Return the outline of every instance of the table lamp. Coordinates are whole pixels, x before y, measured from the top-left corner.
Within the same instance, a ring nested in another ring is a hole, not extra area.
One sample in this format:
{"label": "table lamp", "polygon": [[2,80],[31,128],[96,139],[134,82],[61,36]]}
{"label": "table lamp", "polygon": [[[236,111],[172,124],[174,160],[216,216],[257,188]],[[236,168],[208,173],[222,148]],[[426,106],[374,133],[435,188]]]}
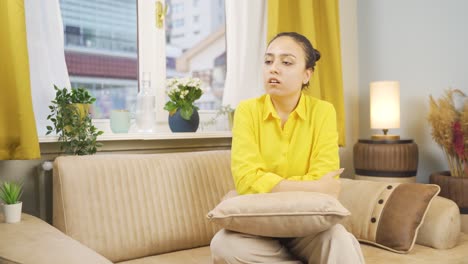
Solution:
{"label": "table lamp", "polygon": [[355,175],[355,179],[394,182],[416,182],[416,178],[418,163],[418,146],[410,139],[400,139],[400,135],[391,135],[387,133],[389,129],[400,128],[400,102],[399,81],[377,81],[370,83],[370,120],[372,129],[383,129],[383,134],[372,135],[370,139],[360,139],[353,147]]}
{"label": "table lamp", "polygon": [[400,127],[400,86],[398,81],[378,81],[370,83],[370,113],[371,129],[382,129],[383,134],[372,135],[372,140],[398,140],[400,135],[393,135],[387,134],[389,129],[398,128]]}

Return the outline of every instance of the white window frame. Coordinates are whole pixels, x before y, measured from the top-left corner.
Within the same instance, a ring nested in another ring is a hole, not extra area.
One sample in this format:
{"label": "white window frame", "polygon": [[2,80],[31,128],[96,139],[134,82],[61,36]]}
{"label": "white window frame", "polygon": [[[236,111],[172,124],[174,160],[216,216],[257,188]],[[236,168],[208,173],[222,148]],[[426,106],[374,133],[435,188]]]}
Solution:
{"label": "white window frame", "polygon": [[[138,47],[138,68],[139,80],[141,80],[143,72],[150,72],[151,80],[151,85],[156,96],[156,131],[163,125],[167,125],[167,117],[168,113],[164,110],[166,79],[166,51],[165,28],[164,24],[161,28],[157,28],[156,23],[156,2],[160,2],[165,8],[165,1],[157,0],[137,0],[137,29]],[[140,81],[138,87],[140,87]]]}

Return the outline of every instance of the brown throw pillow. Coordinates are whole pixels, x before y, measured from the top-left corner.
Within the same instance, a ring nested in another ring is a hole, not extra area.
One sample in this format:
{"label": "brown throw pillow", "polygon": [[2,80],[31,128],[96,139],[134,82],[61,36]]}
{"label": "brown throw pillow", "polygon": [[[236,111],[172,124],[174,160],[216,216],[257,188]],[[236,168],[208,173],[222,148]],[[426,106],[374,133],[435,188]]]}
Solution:
{"label": "brown throw pillow", "polygon": [[431,202],[440,190],[439,186],[430,184],[404,183],[391,183],[341,179],[342,187],[339,199],[342,203],[353,214],[342,223],[359,241],[368,243],[399,253],[408,253],[413,247],[420,227]]}
{"label": "brown throw pillow", "polygon": [[215,223],[226,229],[243,233],[269,237],[301,237],[316,234],[329,228],[337,223],[350,214],[348,210],[342,206],[336,198],[322,193],[306,192],[281,192],[277,193],[251,194],[232,197],[224,200],[208,213],[207,217]]}

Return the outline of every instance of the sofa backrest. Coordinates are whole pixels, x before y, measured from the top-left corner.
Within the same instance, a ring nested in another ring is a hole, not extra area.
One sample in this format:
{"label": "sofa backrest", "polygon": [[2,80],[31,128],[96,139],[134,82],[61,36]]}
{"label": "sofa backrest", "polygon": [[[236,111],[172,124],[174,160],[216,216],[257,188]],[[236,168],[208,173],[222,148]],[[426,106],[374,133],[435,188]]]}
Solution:
{"label": "sofa backrest", "polygon": [[223,196],[234,187],[230,169],[230,150],[161,154],[141,154],[77,156],[58,157],[54,163],[53,190],[53,226],[114,262],[185,249],[208,245],[211,239],[218,229],[215,225],[207,221],[206,214],[218,204]]}

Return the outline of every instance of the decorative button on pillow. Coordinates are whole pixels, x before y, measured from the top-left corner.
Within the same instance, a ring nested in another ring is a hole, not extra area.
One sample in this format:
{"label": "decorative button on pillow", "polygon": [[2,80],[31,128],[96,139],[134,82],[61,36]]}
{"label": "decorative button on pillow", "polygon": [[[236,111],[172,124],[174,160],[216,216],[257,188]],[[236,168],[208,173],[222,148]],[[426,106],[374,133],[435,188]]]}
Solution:
{"label": "decorative button on pillow", "polygon": [[407,253],[413,248],[417,235],[419,229],[423,222],[426,213],[433,199],[440,192],[440,186],[429,184],[405,183],[391,183],[342,179],[341,191],[339,199],[346,208],[353,214],[342,223],[359,241],[369,243],[388,250],[399,253]]}
{"label": "decorative button on pillow", "polygon": [[335,198],[326,194],[310,192],[279,192],[277,193],[253,194],[242,195],[229,198],[224,200],[208,213],[207,217],[215,223],[226,229],[239,232],[268,237],[301,237],[316,234],[325,230],[339,222],[351,213]]}

